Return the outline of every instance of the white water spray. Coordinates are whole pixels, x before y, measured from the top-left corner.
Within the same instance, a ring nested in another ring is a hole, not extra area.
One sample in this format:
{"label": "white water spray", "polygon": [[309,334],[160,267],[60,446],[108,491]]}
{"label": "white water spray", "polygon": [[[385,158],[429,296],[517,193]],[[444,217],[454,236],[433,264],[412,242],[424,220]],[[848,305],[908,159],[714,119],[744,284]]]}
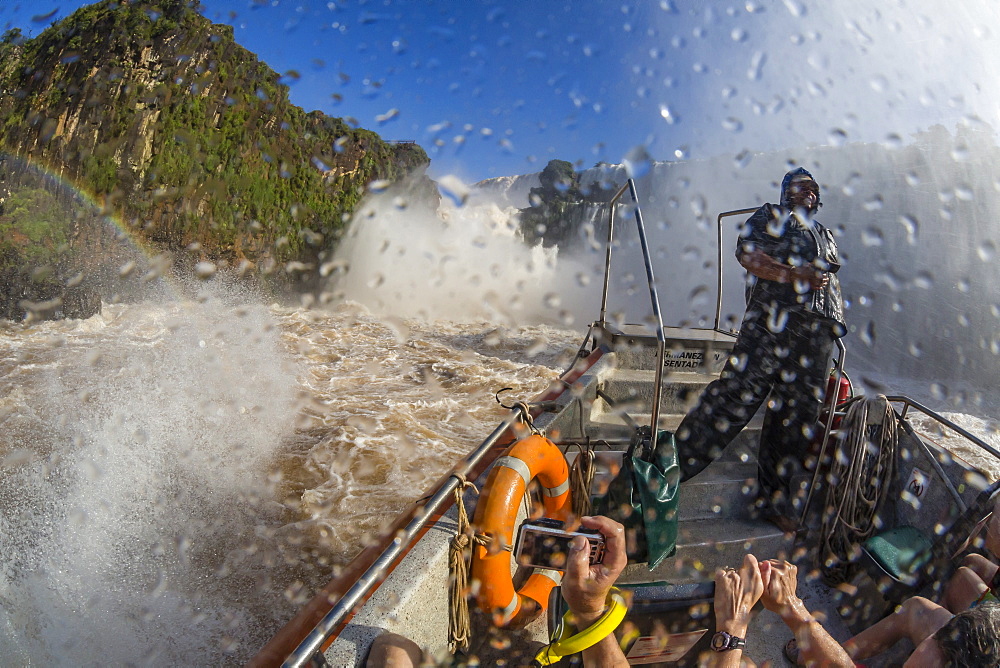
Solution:
{"label": "white water spray", "polygon": [[443,198],[438,210],[398,204],[400,200],[388,193],[369,198],[355,217],[348,233],[338,249],[334,266],[346,270],[336,278],[334,290],[338,296],[363,303],[375,313],[400,317],[419,317],[426,320],[445,319],[462,322],[483,318],[507,325],[536,324],[579,325],[579,314],[593,311],[601,286],[593,277],[603,275],[603,255],[574,260],[558,256],[556,248],[526,247],[518,233],[517,209],[513,206],[500,207],[495,201],[507,202],[506,194],[473,193],[464,202]]}
{"label": "white water spray", "polygon": [[274,505],[268,465],[292,427],[296,375],[280,345],[280,333],[265,307],[225,308],[215,299],[197,303],[139,306],[105,306],[104,314],[80,323],[65,323],[65,338],[46,341],[19,336],[24,365],[48,367],[27,377],[34,382],[7,404],[8,418],[22,422],[23,441],[3,453],[0,601],[0,663],[11,665],[37,661],[59,665],[194,664],[260,643],[241,599],[274,594],[254,590],[252,565],[245,548],[252,545],[259,524],[280,520],[280,506]]}

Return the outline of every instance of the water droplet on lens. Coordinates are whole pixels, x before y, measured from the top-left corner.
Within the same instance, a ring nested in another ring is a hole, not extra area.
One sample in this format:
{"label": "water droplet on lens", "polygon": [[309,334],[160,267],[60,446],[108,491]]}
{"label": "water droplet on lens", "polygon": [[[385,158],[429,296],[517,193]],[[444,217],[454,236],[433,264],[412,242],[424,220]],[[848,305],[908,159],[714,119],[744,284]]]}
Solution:
{"label": "water droplet on lens", "polygon": [[918,231],[919,228],[917,220],[911,216],[903,214],[899,219],[906,232],[907,238],[907,243],[910,245],[916,245],[917,241]]}
{"label": "water droplet on lens", "polygon": [[833,128],[828,135],[828,140],[832,146],[843,146],[847,141],[848,137],[846,132],[839,128]]}
{"label": "water droplet on lens", "polygon": [[669,106],[665,105],[660,105],[660,115],[668,124],[672,125],[679,121],[679,119],[674,113]]}
{"label": "water droplet on lens", "polygon": [[867,247],[872,247],[881,246],[883,242],[883,236],[880,229],[876,228],[867,228],[862,233],[862,242]]}
{"label": "water droplet on lens", "polygon": [[196,264],[194,268],[196,276],[200,279],[204,280],[213,276],[217,269],[214,263],[206,261],[203,261]]}
{"label": "water droplet on lens", "polygon": [[884,146],[889,149],[897,149],[903,146],[903,142],[902,138],[897,133],[891,133],[885,137]]}
{"label": "water droplet on lens", "polygon": [[695,195],[691,200],[691,209],[698,218],[701,218],[705,216],[707,209],[707,204],[705,198],[700,195]]}
{"label": "water droplet on lens", "polygon": [[870,212],[875,211],[881,210],[883,206],[883,200],[881,195],[875,195],[872,199],[865,202],[864,205],[865,210]]}
{"label": "water droplet on lens", "polygon": [[741,131],[743,127],[742,122],[738,119],[734,117],[727,117],[722,124],[723,129],[733,132],[737,132]]}
{"label": "water droplet on lens", "polygon": [[992,261],[996,254],[996,247],[993,241],[985,241],[978,247],[977,252],[980,259],[984,262],[988,262]]}
{"label": "water droplet on lens", "polygon": [[863,342],[870,347],[873,346],[876,340],[875,325],[874,321],[869,321],[865,328],[861,331],[861,337]]}
{"label": "water droplet on lens", "polygon": [[623,160],[624,165],[629,176],[634,179],[640,178],[650,171],[652,160],[645,147],[640,145],[635,147],[628,152]]}
{"label": "water droplet on lens", "polygon": [[457,176],[451,175],[447,175],[438,179],[438,188],[441,194],[447,197],[458,206],[463,206],[469,195],[469,189]]}
{"label": "water droplet on lens", "polygon": [[761,78],[763,67],[766,62],[767,58],[765,53],[761,51],[757,51],[752,55],[750,66],[748,69],[747,74],[748,79],[752,81],[757,81]]}

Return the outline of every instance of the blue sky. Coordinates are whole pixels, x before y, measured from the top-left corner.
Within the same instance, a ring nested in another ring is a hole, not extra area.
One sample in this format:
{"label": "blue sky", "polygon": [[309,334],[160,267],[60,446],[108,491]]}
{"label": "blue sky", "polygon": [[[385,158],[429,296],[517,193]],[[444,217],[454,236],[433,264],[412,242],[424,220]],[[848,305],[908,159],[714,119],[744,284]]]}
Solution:
{"label": "blue sky", "polygon": [[[280,73],[296,72],[291,99],[304,108],[353,119],[387,139],[414,139],[429,151],[433,177],[452,173],[467,181],[539,171],[550,158],[566,159],[583,168],[602,160],[616,163],[647,153],[656,160],[705,158],[728,153],[738,162],[754,152],[854,141],[905,142],[912,132],[936,123],[985,122],[996,128],[1000,98],[996,97],[999,4],[969,0],[945,3],[772,0],[743,0],[734,3],[673,0],[630,2],[378,1],[202,0],[203,14],[215,22],[233,24],[237,40]],[[0,6],[0,28],[16,26],[33,35],[86,2],[14,2]]]}

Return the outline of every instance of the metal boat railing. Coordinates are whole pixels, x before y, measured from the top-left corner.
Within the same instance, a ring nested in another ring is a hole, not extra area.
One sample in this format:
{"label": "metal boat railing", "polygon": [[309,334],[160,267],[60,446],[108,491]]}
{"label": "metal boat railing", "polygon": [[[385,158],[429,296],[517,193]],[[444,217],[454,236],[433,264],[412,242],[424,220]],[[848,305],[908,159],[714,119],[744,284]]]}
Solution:
{"label": "metal boat railing", "polygon": [[643,258],[657,338],[657,362],[653,392],[650,424],[651,434],[656,433],[658,423],[666,340],[649,250],[636,190],[633,179],[629,178],[610,200],[607,243],[606,250],[604,282],[599,322],[601,327],[606,328],[607,305],[611,271],[615,210],[626,190],[630,191],[634,206],[634,212]]}
{"label": "metal boat railing", "polygon": [[[503,439],[523,418],[522,410],[516,407],[484,441],[449,473],[448,477],[426,501],[403,528],[396,532],[391,543],[364,571],[295,648],[281,664],[283,668],[300,668],[311,664],[316,656],[320,656],[339,628],[354,612],[385,577],[398,559],[406,552],[433,519],[447,508],[454,499],[456,489],[475,472],[477,467]],[[568,388],[602,355],[598,349],[584,359],[580,356],[559,378],[562,388]],[[561,390],[550,390],[537,399],[543,403],[551,394],[559,394]],[[258,656],[251,665],[267,665],[271,663]],[[268,652],[266,647],[261,654]]]}
{"label": "metal boat railing", "polygon": [[722,274],[723,258],[723,235],[722,218],[737,215],[746,215],[751,214],[757,210],[757,207],[722,212],[717,216],[717,249],[718,253],[717,268],[717,297],[716,310],[714,324],[714,329],[719,332],[727,334],[732,334],[732,332],[720,330],[721,318],[723,287],[723,278]]}
{"label": "metal boat railing", "polygon": [[445,504],[453,500],[455,490],[464,478],[498,441],[503,434],[519,420],[520,411],[513,411],[452,474],[448,481],[424,504],[423,512],[414,518],[396,536],[391,546],[385,550],[312,630],[283,664],[283,668],[298,668],[309,665],[314,655],[321,652],[324,644],[344,618],[359,604],[369,591],[385,577],[389,568],[405,550],[430,517]]}
{"label": "metal boat railing", "polygon": [[838,337],[834,342],[840,352],[835,364],[833,390],[825,400],[827,418],[822,437],[820,450],[814,472],[800,516],[800,524],[804,526],[807,514],[818,479],[820,468],[819,462],[823,462],[833,428],[838,400],[838,392],[841,379],[844,375],[844,366],[846,355],[846,347]]}
{"label": "metal boat railing", "polygon": [[[900,412],[900,417],[904,420],[909,409],[913,408],[953,431],[1000,461],[1000,452],[970,432],[931,409],[904,395],[894,395],[885,397],[890,403],[903,403],[903,408]],[[952,482],[945,473],[940,463],[932,452],[927,451],[927,456],[938,478],[943,482],[963,513],[966,509],[966,504]]]}
{"label": "metal boat railing", "polygon": [[[887,395],[886,400],[891,403],[900,403],[904,406],[898,414],[904,420],[910,408],[917,410],[959,435],[1000,461],[1000,451],[957,424],[906,395]],[[816,466],[800,520],[804,523],[818,479],[818,477],[832,430],[832,424],[835,416],[843,417],[845,412],[834,412],[836,398],[834,394],[833,402],[830,406],[823,440]],[[933,469],[936,477],[943,483],[961,512],[967,511],[967,505],[955,485],[947,475],[938,459],[921,438],[917,440],[924,446],[925,454]],[[838,339],[838,344],[841,348],[841,362],[846,351]],[[837,371],[842,374],[842,362]]]}

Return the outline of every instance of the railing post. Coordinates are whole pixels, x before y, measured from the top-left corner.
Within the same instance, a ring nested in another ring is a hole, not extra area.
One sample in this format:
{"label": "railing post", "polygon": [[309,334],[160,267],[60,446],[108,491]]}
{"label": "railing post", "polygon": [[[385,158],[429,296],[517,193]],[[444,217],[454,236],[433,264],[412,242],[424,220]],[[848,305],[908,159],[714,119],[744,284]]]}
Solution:
{"label": "railing post", "polygon": [[619,189],[609,202],[608,239],[607,238],[603,291],[599,319],[601,326],[606,329],[606,318],[610,279],[610,271],[612,254],[615,206],[622,196],[628,187],[628,183]]}

